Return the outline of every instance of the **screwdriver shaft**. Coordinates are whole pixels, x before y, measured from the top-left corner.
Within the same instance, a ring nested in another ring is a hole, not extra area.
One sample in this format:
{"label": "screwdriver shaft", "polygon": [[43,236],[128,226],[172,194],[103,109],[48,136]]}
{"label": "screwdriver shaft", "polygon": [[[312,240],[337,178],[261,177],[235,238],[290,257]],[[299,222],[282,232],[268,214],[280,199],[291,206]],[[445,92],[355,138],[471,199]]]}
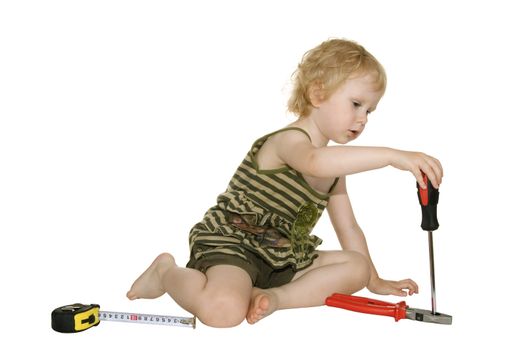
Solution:
{"label": "screwdriver shaft", "polygon": [[436,314],[436,305],[435,284],[435,272],[434,259],[433,238],[433,231],[428,231],[429,253],[430,272],[431,288],[431,294],[432,310],[431,310],[433,315]]}

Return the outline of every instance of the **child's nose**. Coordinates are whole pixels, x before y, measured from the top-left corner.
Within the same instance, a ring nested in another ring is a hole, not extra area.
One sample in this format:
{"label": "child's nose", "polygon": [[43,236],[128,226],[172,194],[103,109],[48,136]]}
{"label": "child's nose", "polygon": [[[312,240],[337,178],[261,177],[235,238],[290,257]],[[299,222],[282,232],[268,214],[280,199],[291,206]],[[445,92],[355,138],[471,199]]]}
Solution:
{"label": "child's nose", "polygon": [[365,126],[367,124],[368,120],[368,114],[366,113],[361,113],[360,118],[359,116],[358,122],[363,126]]}

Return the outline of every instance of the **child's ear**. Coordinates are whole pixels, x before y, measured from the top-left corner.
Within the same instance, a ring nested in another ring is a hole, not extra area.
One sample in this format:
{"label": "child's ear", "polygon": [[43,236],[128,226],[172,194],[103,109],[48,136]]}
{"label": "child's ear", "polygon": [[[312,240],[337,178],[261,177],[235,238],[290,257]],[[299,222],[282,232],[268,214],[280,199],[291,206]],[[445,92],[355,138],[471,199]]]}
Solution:
{"label": "child's ear", "polygon": [[317,81],[314,81],[309,88],[309,95],[310,103],[317,109],[320,105],[325,99],[324,86],[321,82]]}

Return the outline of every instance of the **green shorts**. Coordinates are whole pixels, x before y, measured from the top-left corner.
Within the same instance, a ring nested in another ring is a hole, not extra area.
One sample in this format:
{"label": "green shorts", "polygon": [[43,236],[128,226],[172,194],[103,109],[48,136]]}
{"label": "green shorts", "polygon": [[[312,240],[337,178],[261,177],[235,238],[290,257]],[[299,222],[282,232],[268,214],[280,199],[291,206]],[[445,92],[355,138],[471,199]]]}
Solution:
{"label": "green shorts", "polygon": [[280,269],[274,268],[256,254],[248,250],[244,249],[244,253],[246,260],[239,256],[228,254],[223,254],[219,253],[207,255],[196,260],[191,253],[190,260],[187,265],[188,268],[193,268],[205,273],[209,267],[220,265],[230,265],[239,267],[248,273],[253,283],[253,286],[264,289],[278,287],[290,282],[293,278],[296,272],[290,265]]}

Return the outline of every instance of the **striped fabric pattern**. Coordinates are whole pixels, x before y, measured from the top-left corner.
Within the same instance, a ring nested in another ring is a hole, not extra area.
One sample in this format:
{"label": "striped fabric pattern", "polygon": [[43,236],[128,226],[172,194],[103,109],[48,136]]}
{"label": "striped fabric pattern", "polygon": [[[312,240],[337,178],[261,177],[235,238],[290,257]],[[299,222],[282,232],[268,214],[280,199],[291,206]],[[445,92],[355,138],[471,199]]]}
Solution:
{"label": "striped fabric pattern", "polygon": [[[249,250],[259,255],[272,266],[278,269],[290,265],[296,270],[300,270],[310,265],[316,257],[315,248],[323,242],[320,238],[310,233],[327,206],[330,195],[317,192],[307,183],[300,173],[288,166],[270,170],[260,170],[256,161],[256,154],[268,137],[285,130],[296,130],[310,136],[301,128],[285,128],[266,135],[255,141],[250,150],[234,174],[226,191],[218,196],[216,205],[208,210],[202,221],[192,228],[189,237],[191,252],[195,259],[214,254],[229,254],[244,258],[244,251]],[[337,184],[338,177],[329,191]]]}

